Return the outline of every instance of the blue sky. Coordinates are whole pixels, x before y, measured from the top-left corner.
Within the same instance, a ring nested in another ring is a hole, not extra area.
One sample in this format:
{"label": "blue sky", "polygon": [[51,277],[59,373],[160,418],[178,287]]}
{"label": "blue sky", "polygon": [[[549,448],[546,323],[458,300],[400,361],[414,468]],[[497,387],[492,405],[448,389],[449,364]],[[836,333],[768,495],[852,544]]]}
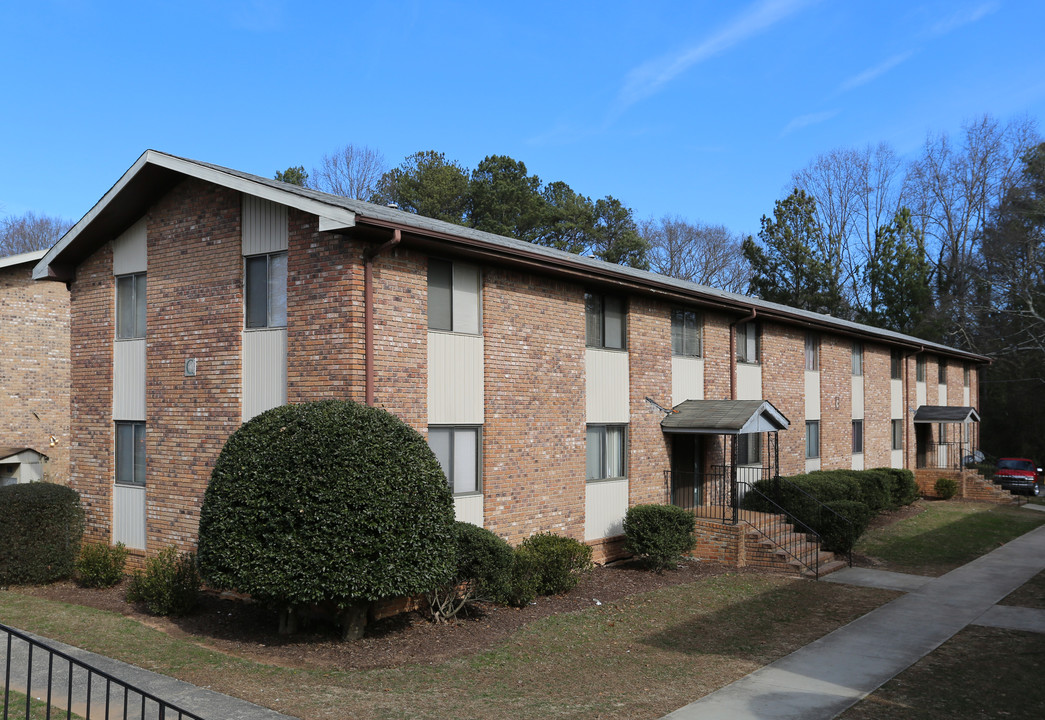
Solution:
{"label": "blue sky", "polygon": [[316,166],[323,154],[349,143],[377,148],[391,167],[414,151],[434,149],[470,168],[489,154],[510,154],[545,181],[561,180],[592,198],[613,195],[632,207],[637,218],[672,214],[756,234],[760,219],[788,189],[789,177],[823,151],[885,141],[904,154],[917,152],[929,131],[955,133],[963,122],[987,112],[1003,120],[1021,114],[1045,120],[1045,3],[1023,0],[866,1],[760,0],[753,2],[524,2],[363,3],[266,0],[155,1],[34,0],[0,5],[0,56],[6,100],[0,118],[0,215],[30,211],[79,219],[147,147],[267,176],[293,165]]}

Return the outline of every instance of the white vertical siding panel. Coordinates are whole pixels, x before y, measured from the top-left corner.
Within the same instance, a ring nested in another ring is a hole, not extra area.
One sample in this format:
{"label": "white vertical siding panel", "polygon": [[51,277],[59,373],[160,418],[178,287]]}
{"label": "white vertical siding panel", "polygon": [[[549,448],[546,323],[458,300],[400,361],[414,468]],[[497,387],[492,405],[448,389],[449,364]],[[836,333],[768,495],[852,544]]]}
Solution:
{"label": "white vertical siding panel", "polygon": [[852,376],[852,419],[864,419],[864,376]]}
{"label": "white vertical siding panel", "polygon": [[890,417],[893,419],[901,419],[904,415],[902,379],[892,379],[890,382]]}
{"label": "white vertical siding panel", "polygon": [[288,249],[288,223],[286,206],[244,194],[242,208],[242,252],[243,256],[284,251]]}
{"label": "white vertical siding panel", "polygon": [[704,358],[676,356],[672,358],[672,407],[687,400],[704,400]]}
{"label": "white vertical siding panel", "polygon": [[916,382],[916,407],[920,407],[925,405],[927,401],[927,387],[925,382]]}
{"label": "white vertical siding panel", "polygon": [[428,374],[427,391],[429,424],[482,424],[484,420],[484,341],[481,336],[465,335],[433,331],[428,333]]}
{"label": "white vertical siding panel", "polygon": [[585,518],[585,540],[594,540],[623,534],[623,521],[628,505],[628,479],[598,481],[586,483]]}
{"label": "white vertical siding panel", "polygon": [[805,462],[805,470],[807,473],[817,471],[821,469],[821,458],[808,458]]}
{"label": "white vertical siding panel", "polygon": [[903,450],[891,450],[891,468],[903,468]]}
{"label": "white vertical siding panel", "polygon": [[242,417],[245,421],[266,410],[286,403],[286,375],[287,359],[286,328],[243,331],[243,386]]}
{"label": "white vertical siding panel", "polygon": [[116,340],[113,345],[113,420],[146,421],[146,381],[145,377],[146,359],[146,339]]}
{"label": "white vertical siding panel", "polygon": [[484,522],[483,501],[483,497],[481,494],[456,497],[454,498],[455,518],[457,521],[470,523],[482,527]]}
{"label": "white vertical siding panel", "polygon": [[805,420],[819,420],[821,416],[820,389],[820,372],[807,370],[805,373],[804,383],[805,387]]}
{"label": "white vertical siding panel", "polygon": [[594,348],[586,348],[586,414],[588,423],[628,423],[630,418],[629,399],[629,357],[627,352]]}
{"label": "white vertical siding panel", "polygon": [[864,470],[864,454],[852,454],[852,463],[851,470]]}
{"label": "white vertical siding panel", "polygon": [[480,334],[480,328],[480,272],[477,266],[460,263],[453,263],[452,303],[454,316],[452,320],[453,330],[457,332]]}
{"label": "white vertical siding panel", "polygon": [[737,400],[759,400],[763,399],[762,381],[762,366],[758,364],[737,363]]}
{"label": "white vertical siding panel", "polygon": [[938,384],[938,404],[944,406],[949,405],[948,390],[948,384]]}
{"label": "white vertical siding panel", "polygon": [[969,387],[963,387],[963,406],[967,407],[971,405],[970,400],[971,395]]}
{"label": "white vertical siding panel", "polygon": [[144,550],[146,543],[145,521],[146,515],[146,505],[145,488],[140,486],[114,485],[113,521],[113,543],[122,542],[127,548]]}
{"label": "white vertical siding panel", "polygon": [[135,223],[114,240],[113,247],[113,275],[147,272],[147,230],[146,221],[144,217]]}

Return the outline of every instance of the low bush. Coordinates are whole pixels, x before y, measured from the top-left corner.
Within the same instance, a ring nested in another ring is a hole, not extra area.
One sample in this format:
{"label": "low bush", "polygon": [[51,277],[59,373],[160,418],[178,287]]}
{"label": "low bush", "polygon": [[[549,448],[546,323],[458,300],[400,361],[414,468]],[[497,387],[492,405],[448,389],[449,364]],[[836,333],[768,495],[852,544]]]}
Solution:
{"label": "low bush", "polygon": [[164,549],[157,555],[147,561],[144,572],[135,571],[127,593],[127,601],[144,604],[149,612],[158,615],[186,615],[195,608],[202,582],[196,566],[195,554],[189,553],[179,553],[173,545]]}
{"label": "low bush", "polygon": [[631,506],[627,511],[623,523],[626,538],[624,547],[625,551],[637,556],[651,569],[660,572],[676,564],[694,545],[694,535],[695,519],[693,513],[677,506],[650,504]]}
{"label": "low bush", "polygon": [[0,586],[19,584],[45,584],[72,576],[80,547],[83,529],[83,516],[78,493],[68,487],[42,482],[0,486]]}
{"label": "low bush", "polygon": [[592,548],[574,539],[550,533],[538,533],[524,540],[516,551],[526,556],[517,572],[526,571],[527,561],[532,562],[532,572],[535,592],[540,595],[547,595],[564,593],[576,586],[581,574],[592,568]]}
{"label": "low bush", "polygon": [[129,553],[122,542],[112,546],[102,543],[88,543],[83,546],[75,565],[75,579],[80,586],[91,588],[106,588],[115,586],[123,580],[125,563]]}
{"label": "low bush", "polygon": [[517,607],[523,607],[532,602],[538,596],[537,581],[537,562],[534,554],[516,549],[513,556],[511,579],[507,599],[507,603]]}
{"label": "low bush", "polygon": [[920,497],[920,492],[912,470],[901,468],[876,468],[872,471],[888,476],[889,480],[890,508],[894,509],[911,504]]}
{"label": "low bush", "polygon": [[849,500],[835,500],[825,504],[826,510],[821,517],[819,532],[821,536],[823,549],[834,552],[847,554],[859,538],[863,534],[875,514],[864,502]]}
{"label": "low bush", "polygon": [[935,482],[934,489],[937,496],[944,500],[948,500],[954,497],[958,491],[958,484],[953,478],[941,477]]}
{"label": "low bush", "polygon": [[454,579],[448,584],[437,587],[428,593],[429,606],[434,618],[439,621],[454,617],[473,600],[486,600],[508,604],[512,597],[513,566],[516,553],[506,541],[490,531],[472,524],[458,521],[454,525],[454,534],[456,542],[456,568]]}

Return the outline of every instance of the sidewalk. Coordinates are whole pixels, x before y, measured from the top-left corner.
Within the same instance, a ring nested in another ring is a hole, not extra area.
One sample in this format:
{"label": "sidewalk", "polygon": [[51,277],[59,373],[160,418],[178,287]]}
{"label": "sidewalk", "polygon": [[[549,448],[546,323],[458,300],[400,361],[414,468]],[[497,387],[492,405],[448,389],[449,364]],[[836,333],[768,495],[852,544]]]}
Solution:
{"label": "sidewalk", "polygon": [[830,574],[822,581],[856,584],[900,590],[908,593],[785,657],[666,716],[665,720],[696,720],[794,718],[830,720],[929,653],[971,623],[1045,632],[1045,611],[995,605],[1045,568],[1045,526],[1040,527],[937,579],[855,568]]}

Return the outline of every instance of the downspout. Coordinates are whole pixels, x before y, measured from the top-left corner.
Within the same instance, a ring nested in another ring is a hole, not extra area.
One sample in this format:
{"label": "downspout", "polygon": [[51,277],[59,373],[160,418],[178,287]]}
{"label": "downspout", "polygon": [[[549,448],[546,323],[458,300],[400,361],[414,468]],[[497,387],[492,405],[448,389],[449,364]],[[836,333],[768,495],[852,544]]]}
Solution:
{"label": "downspout", "polygon": [[737,400],[737,378],[736,335],[736,328],[739,324],[754,321],[757,315],[757,309],[752,306],[750,315],[738,319],[731,323],[729,327],[730,331],[730,400]]}
{"label": "downspout", "polygon": [[374,316],[373,307],[374,303],[373,294],[373,260],[384,251],[396,247],[401,241],[401,232],[398,228],[393,230],[392,238],[376,248],[370,247],[363,250],[364,274],[364,306],[365,362],[365,402],[366,406],[373,406],[374,396],[373,360],[374,356],[373,325]]}

